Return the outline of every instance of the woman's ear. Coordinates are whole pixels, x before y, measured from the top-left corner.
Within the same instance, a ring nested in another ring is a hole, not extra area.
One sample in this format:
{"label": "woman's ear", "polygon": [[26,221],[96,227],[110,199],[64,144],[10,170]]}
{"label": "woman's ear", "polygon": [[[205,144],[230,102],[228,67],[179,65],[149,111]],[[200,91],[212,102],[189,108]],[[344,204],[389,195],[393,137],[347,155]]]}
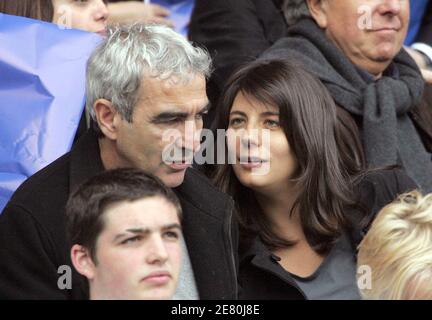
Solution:
{"label": "woman's ear", "polygon": [[117,140],[117,135],[116,118],[119,117],[119,114],[110,101],[105,99],[99,99],[94,102],[93,108],[96,118],[98,125],[104,136],[111,140]]}
{"label": "woman's ear", "polygon": [[92,258],[88,249],[80,245],[76,244],[71,248],[71,257],[72,263],[77,272],[86,277],[89,281],[93,279],[95,274],[95,264]]}
{"label": "woman's ear", "polygon": [[327,6],[326,1],[328,0],[307,0],[307,4],[309,8],[311,15],[320,28],[325,29],[327,28],[328,23],[327,10]]}

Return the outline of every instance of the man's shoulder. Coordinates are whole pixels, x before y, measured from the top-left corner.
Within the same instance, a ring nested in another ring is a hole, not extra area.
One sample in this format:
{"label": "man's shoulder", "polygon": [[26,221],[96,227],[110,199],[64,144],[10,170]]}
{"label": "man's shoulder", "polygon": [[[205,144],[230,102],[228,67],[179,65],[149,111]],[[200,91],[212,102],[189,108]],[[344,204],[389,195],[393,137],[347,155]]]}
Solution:
{"label": "man's shoulder", "polygon": [[230,196],[217,189],[205,175],[196,169],[192,168],[189,168],[186,173],[184,181],[181,186],[177,187],[175,190],[180,199],[188,202],[197,208],[209,214],[218,216],[219,217],[225,212],[226,208],[232,204],[232,200]]}
{"label": "man's shoulder", "polygon": [[405,192],[407,188],[416,187],[414,182],[407,174],[402,168],[396,167],[388,167],[390,168],[385,168],[369,170],[364,173],[358,180],[360,185],[361,186],[373,184],[373,185],[381,187],[385,186],[392,189],[396,192]]}
{"label": "man's shoulder", "polygon": [[71,189],[73,189],[100,170],[101,165],[97,158],[99,153],[98,148],[97,139],[93,131],[87,131],[74,146],[71,151],[62,156],[50,164],[27,179],[17,190],[12,197],[10,204],[19,205],[30,211],[27,207],[34,208],[39,208],[42,206],[51,210],[57,210],[65,205]]}
{"label": "man's shoulder", "polygon": [[31,213],[38,212],[44,207],[53,207],[54,204],[60,202],[65,202],[68,196],[69,182],[69,175],[70,153],[67,153],[33,175],[23,182],[13,195],[8,205],[19,206]]}
{"label": "man's shoulder", "polygon": [[403,169],[397,168],[386,168],[388,169],[371,170],[367,172],[358,179],[359,195],[360,193],[361,202],[372,208],[372,211],[376,211],[380,209],[397,198],[400,194],[411,191],[417,188],[417,186],[413,180],[409,177]]}

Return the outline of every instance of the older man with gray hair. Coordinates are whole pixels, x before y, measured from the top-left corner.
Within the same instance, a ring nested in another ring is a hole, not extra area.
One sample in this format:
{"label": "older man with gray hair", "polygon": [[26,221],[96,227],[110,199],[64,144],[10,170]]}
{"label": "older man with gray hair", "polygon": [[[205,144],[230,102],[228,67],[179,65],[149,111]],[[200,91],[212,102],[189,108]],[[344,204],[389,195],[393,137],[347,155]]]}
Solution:
{"label": "older man with gray hair", "polygon": [[432,146],[431,113],[424,96],[425,83],[418,68],[413,60],[402,47],[407,31],[409,19],[409,1],[389,0],[285,0],[288,23],[293,25],[288,31],[287,37],[281,39],[263,54],[261,58],[284,58],[297,63],[321,79],[332,95],[338,106],[349,113],[357,125],[362,143],[367,166],[373,168],[400,164],[424,191],[432,192]]}
{"label": "older man with gray hair", "polygon": [[[65,224],[65,205],[69,195],[81,184],[99,172],[110,169],[130,167],[140,169],[161,179],[168,187],[173,188],[180,200],[183,211],[183,229],[185,241],[183,246],[183,262],[176,299],[233,299],[237,298],[236,263],[237,232],[232,220],[233,202],[229,197],[213,188],[207,179],[190,167],[193,155],[199,148],[203,114],[207,112],[206,79],[210,70],[210,58],[206,52],[193,46],[180,35],[166,27],[137,25],[112,27],[106,40],[102,42],[89,59],[87,71],[87,109],[93,120],[93,125],[70,152],[30,178],[17,190],[0,217],[0,298],[49,299],[80,299],[88,297],[88,292],[81,287],[85,280],[71,269],[70,244],[66,243]],[[176,135],[166,134],[175,129]],[[173,156],[165,150],[174,150]]]}

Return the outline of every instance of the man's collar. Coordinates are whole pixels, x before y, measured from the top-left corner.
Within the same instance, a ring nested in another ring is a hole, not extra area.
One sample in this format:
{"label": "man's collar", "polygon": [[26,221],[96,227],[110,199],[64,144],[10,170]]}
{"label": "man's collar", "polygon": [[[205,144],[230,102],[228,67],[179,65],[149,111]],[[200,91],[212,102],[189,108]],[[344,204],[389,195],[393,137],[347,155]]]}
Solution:
{"label": "man's collar", "polygon": [[[383,71],[382,76],[385,76],[390,77],[394,79],[399,79],[399,71],[395,64],[395,63],[392,62],[387,68],[387,69]],[[359,74],[363,79],[366,83],[371,83],[376,81],[377,80],[375,76],[363,69],[357,66],[355,66]]]}
{"label": "man's collar", "polygon": [[105,170],[104,169],[101,159],[97,134],[93,129],[89,129],[80,139],[71,151],[70,170],[69,175],[70,179],[69,184],[69,189],[72,193],[79,186],[93,176]]}
{"label": "man's collar", "polygon": [[277,9],[281,9],[282,8],[283,0],[272,0]]}

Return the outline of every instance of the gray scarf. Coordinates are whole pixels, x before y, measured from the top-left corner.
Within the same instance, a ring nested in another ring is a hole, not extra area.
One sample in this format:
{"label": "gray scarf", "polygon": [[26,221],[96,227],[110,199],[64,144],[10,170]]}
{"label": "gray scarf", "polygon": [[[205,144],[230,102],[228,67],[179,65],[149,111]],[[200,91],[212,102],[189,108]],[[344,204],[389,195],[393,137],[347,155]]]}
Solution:
{"label": "gray scarf", "polygon": [[310,72],[320,78],[332,95],[336,103],[351,113],[362,118],[363,123],[362,138],[368,167],[372,168],[393,165],[402,165],[410,177],[426,192],[432,192],[432,157],[426,150],[409,116],[408,111],[421,101],[424,87],[424,81],[415,63],[404,49],[395,57],[391,66],[397,70],[398,76],[382,76],[378,81],[367,81],[360,70],[327,38],[323,30],[311,19],[303,19],[291,28],[286,38],[281,39],[263,54],[261,58],[280,58],[287,59],[293,63],[298,63]]}

